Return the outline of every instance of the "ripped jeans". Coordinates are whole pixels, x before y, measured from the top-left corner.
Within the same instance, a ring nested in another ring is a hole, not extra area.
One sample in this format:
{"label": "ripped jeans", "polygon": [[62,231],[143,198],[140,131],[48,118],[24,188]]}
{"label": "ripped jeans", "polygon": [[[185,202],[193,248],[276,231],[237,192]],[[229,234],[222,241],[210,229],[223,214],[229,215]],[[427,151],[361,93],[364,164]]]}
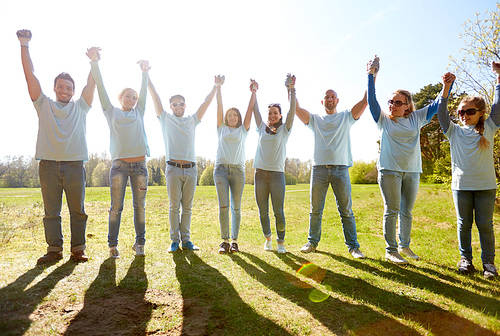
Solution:
{"label": "ripped jeans", "polygon": [[132,191],[134,214],[134,223],[136,235],[135,242],[138,245],[145,245],[145,200],[147,191],[148,179],[148,174],[145,161],[133,162],[127,162],[117,159],[112,162],[112,166],[110,170],[110,179],[111,207],[109,211],[108,242],[109,247],[118,246],[118,237],[126,187],[129,176]]}

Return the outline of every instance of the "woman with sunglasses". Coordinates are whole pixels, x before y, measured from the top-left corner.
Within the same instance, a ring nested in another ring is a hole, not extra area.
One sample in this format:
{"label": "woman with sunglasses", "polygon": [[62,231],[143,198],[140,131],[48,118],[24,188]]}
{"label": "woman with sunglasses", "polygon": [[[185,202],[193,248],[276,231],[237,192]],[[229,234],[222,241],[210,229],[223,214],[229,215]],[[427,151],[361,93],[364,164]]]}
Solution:
{"label": "woman with sunglasses", "polygon": [[[500,125],[500,63],[492,62],[492,69],[497,77],[494,100],[489,117],[485,118],[486,108],[486,102],[482,97],[468,96],[462,99],[458,107],[457,114],[462,125],[458,125],[450,121],[450,117],[446,107],[448,95],[443,95],[443,103],[439,106],[438,117],[442,131],[449,140],[450,146],[452,170],[452,190],[457,216],[457,231],[459,242],[459,250],[461,258],[458,264],[458,271],[465,274],[473,272],[471,238],[471,231],[474,218],[479,232],[480,243],[482,251],[481,255],[484,278],[491,278],[498,275],[494,264],[495,250],[495,241],[493,223],[493,217],[496,194],[496,179],[494,165],[493,150],[494,136]],[[455,78],[453,74],[442,80],[452,83]]]}
{"label": "woman with sunglasses", "polygon": [[[224,116],[221,90],[221,86],[217,86],[216,96],[217,102],[217,120],[218,146],[215,164],[214,177],[219,204],[219,218],[222,242],[219,246],[218,253],[223,254],[239,252],[239,248],[237,242],[241,219],[241,213],[240,209],[242,196],[245,180],[245,152],[244,148],[248,130],[250,125],[257,87],[257,83],[252,83],[250,89],[252,93],[245,117],[243,121],[240,113],[238,109],[233,107],[227,110]],[[231,235],[232,243],[229,244],[230,233],[229,232],[229,204],[231,207]],[[219,76],[221,82],[224,83],[224,76]],[[229,201],[229,194],[232,196]]]}
{"label": "woman with sunglasses", "polygon": [[[254,162],[255,174],[255,194],[256,200],[259,210],[260,220],[263,232],[266,239],[264,248],[267,252],[272,250],[272,237],[270,225],[269,212],[269,195],[271,196],[271,200],[276,221],[277,241],[277,253],[287,253],[284,245],[285,231],[285,218],[283,209],[284,205],[285,189],[285,179],[284,168],[286,156],[286,144],[288,140],[296,111],[295,84],[295,76],[288,74],[285,84],[289,92],[290,104],[290,108],[284,125],[282,121],[281,106],[278,104],[272,104],[268,106],[268,122],[264,123],[258,108],[257,101],[255,97],[254,111],[255,119],[259,136],[258,144]],[[251,90],[255,91],[257,87],[257,83],[252,80]]]}
{"label": "woman with sunglasses", "polygon": [[132,248],[138,256],[144,256],[145,234],[145,200],[147,191],[148,179],[145,157],[150,155],[144,125],[144,118],[148,81],[148,72],[150,68],[148,61],[139,61],[138,63],[142,71],[141,94],[130,88],[124,88],[118,96],[122,108],[115,107],[112,105],[105,89],[98,64],[100,57],[99,53],[100,49],[94,47],[89,49],[87,54],[91,61],[91,72],[96,84],[103,111],[110,129],[110,150],[112,161],[112,166],[109,172],[111,200],[111,207],[109,211],[108,242],[110,257],[119,259],[119,252],[117,248],[121,217],[127,182],[129,178],[132,191],[134,213],[135,243]]}
{"label": "woman with sunglasses", "polygon": [[[438,105],[437,100],[422,109],[416,110],[413,103],[411,93],[405,90],[396,90],[388,102],[390,114],[381,113],[381,109],[377,101],[375,93],[375,80],[379,67],[379,59],[377,56],[367,64],[368,80],[368,102],[371,113],[381,134],[380,145],[380,153],[377,163],[379,184],[384,203],[383,230],[386,246],[385,258],[389,261],[398,264],[405,264],[409,263],[401,254],[416,261],[420,258],[410,248],[410,238],[412,222],[412,211],[417,195],[422,169],[420,143],[420,129],[429,122],[437,111]],[[399,216],[399,245],[396,238],[396,225]]]}

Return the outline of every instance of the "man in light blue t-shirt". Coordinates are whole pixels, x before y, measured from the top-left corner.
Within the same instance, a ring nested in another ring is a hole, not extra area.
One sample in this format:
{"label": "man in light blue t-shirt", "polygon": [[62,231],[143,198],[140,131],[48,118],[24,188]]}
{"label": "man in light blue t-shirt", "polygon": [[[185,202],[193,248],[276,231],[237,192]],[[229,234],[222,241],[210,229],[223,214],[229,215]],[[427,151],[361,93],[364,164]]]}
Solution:
{"label": "man in light blue t-shirt", "polygon": [[339,100],[335,91],[330,89],[326,91],[323,103],[326,112],[323,116],[312,114],[300,107],[297,100],[296,115],[313,131],[315,140],[314,155],[314,162],[311,175],[310,199],[311,207],[308,242],[301,248],[301,252],[306,253],[314,252],[320,240],[321,232],[322,217],[327,191],[330,184],[332,187],[341,219],[345,241],[351,255],[355,258],[366,258],[359,249],[357,238],[355,219],[352,209],[351,187],[348,169],[352,164],[350,137],[350,128],[361,116],[367,105],[366,95],[349,111],[337,112],[337,105]]}
{"label": "man in light blue t-shirt", "polygon": [[[168,194],[170,203],[169,212],[171,246],[168,251],[173,252],[178,251],[180,242],[183,250],[200,250],[190,239],[191,210],[197,181],[197,172],[195,152],[195,129],[202,119],[215,94],[217,86],[222,85],[222,78],[218,75],[215,80],[215,85],[195,114],[184,117],[186,106],[184,97],[180,95],[175,95],[170,98],[170,107],[173,113],[169,114],[164,109],[159,96],[150,79],[148,85],[162,129],[166,153],[167,167],[166,177]],[[183,213],[179,217],[181,205]]]}
{"label": "man in light blue t-shirt", "polygon": [[52,264],[62,259],[63,239],[60,213],[62,205],[62,193],[65,193],[70,214],[71,240],[71,259],[76,262],[84,262],[89,259],[85,254],[85,236],[87,217],[84,209],[85,187],[85,170],[82,162],[88,159],[86,140],[86,116],[92,103],[95,87],[95,83],[90,73],[80,99],[72,101],[74,93],[74,81],[68,73],[60,73],[54,80],[54,90],[56,97],[56,102],[49,98],[42,92],[40,84],[35,75],[29,51],[29,44],[32,35],[29,30],[18,30],[17,35],[21,45],[21,59],[30,97],[38,114],[39,124],[35,159],[40,160],[39,167],[39,176],[45,212],[43,220],[46,240],[48,246],[46,254],[38,259],[37,264]]}

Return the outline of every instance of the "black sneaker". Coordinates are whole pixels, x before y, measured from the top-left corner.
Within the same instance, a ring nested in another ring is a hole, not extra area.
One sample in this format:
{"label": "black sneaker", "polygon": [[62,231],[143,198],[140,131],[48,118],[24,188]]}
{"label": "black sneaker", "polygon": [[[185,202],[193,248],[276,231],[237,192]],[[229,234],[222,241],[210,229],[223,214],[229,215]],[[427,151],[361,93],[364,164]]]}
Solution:
{"label": "black sneaker", "polygon": [[218,251],[220,254],[225,254],[229,253],[230,246],[228,242],[223,242],[219,245],[220,247]]}
{"label": "black sneaker", "polygon": [[238,244],[236,242],[232,242],[234,243],[231,243],[230,252],[233,253],[239,252]]}
{"label": "black sneaker", "polygon": [[462,274],[469,274],[475,271],[475,269],[472,263],[472,260],[462,257],[458,263],[457,265],[458,267],[458,272]]}

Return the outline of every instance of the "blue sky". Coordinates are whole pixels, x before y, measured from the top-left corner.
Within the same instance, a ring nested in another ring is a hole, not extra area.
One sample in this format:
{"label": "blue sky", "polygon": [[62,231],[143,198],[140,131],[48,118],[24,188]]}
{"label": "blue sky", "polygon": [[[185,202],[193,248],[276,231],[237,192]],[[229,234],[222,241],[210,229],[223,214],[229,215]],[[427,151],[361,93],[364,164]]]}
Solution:
{"label": "blue sky", "polygon": [[[75,98],[79,96],[89,70],[85,49],[95,45],[102,48],[101,70],[108,93],[113,103],[118,105],[117,95],[124,86],[139,89],[140,71],[135,62],[139,59],[149,59],[152,65],[151,76],[164,102],[173,94],[180,93],[187,97],[187,113],[194,113],[212,87],[214,74],[224,74],[227,78],[222,90],[225,110],[233,105],[244,112],[249,100],[248,78],[255,78],[260,84],[258,100],[264,114],[267,103],[278,102],[287,107],[284,79],[288,71],[297,76],[297,95],[302,106],[313,113],[323,113],[321,100],[326,89],[334,88],[340,97],[339,110],[349,109],[361,98],[366,86],[365,64],[375,53],[381,57],[381,68],[377,85],[377,94],[382,107],[390,92],[400,88],[416,92],[425,85],[439,82],[441,75],[448,70],[449,56],[458,54],[464,43],[459,37],[465,21],[487,10],[496,10],[496,1],[335,1],[331,0],[287,1],[95,1],[7,1],[3,6],[0,30],[3,51],[0,56],[4,77],[0,84],[6,106],[0,116],[0,158],[9,155],[34,155],[37,130],[37,117],[28,95],[20,60],[19,44],[15,35],[16,29],[27,28],[32,30],[33,38],[30,48],[36,73],[46,94],[53,97],[52,84],[54,76],[63,71],[71,73],[77,82]],[[368,109],[351,130],[354,160],[371,160],[377,157],[377,131]],[[94,103],[87,119],[87,137],[89,152],[109,152],[109,132],[96,94]],[[198,155],[213,159],[217,148],[215,99],[197,130],[196,148]],[[313,135],[297,118],[287,148],[287,156],[307,160],[312,158]],[[145,123],[152,157],[165,153],[159,124],[154,114],[152,100],[148,97]],[[247,158],[254,157],[257,139],[253,120],[252,129],[246,143]]]}

